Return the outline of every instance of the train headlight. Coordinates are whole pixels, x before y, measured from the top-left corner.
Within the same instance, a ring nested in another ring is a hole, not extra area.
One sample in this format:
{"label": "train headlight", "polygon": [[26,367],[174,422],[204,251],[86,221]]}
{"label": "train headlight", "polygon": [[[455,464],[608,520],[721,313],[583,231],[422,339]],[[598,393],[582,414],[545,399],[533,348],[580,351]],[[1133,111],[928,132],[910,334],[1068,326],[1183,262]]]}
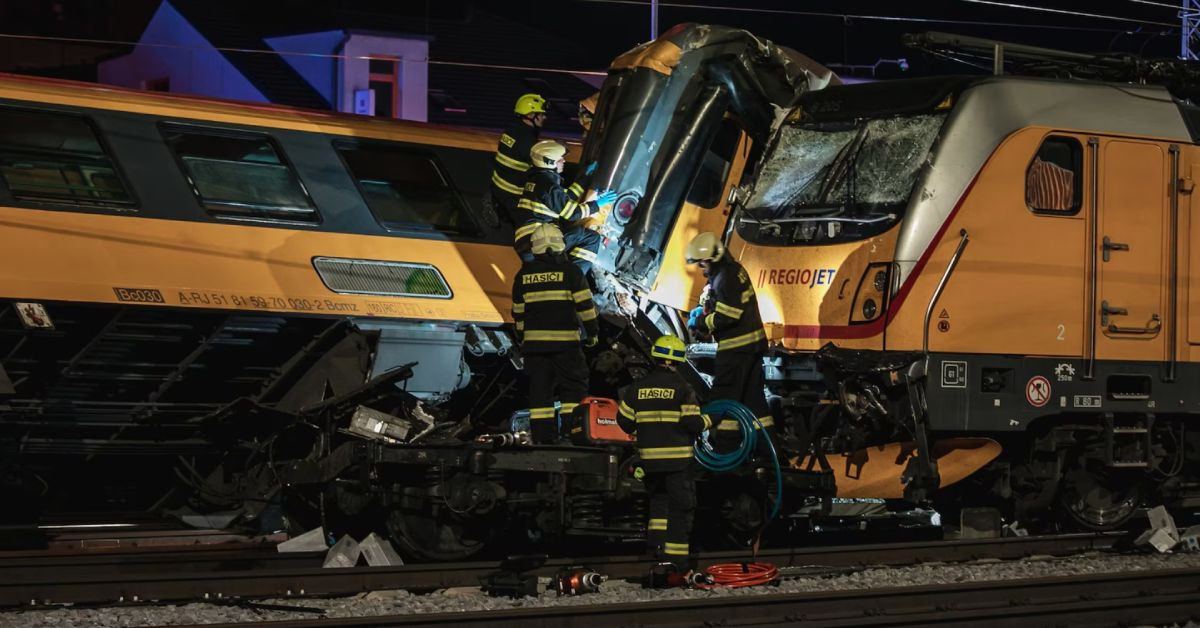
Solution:
{"label": "train headlight", "polygon": [[626,193],[618,197],[614,204],[612,211],[612,215],[617,223],[623,225],[629,222],[636,210],[640,197],[635,193]]}
{"label": "train headlight", "polygon": [[862,307],[862,313],[865,320],[873,320],[877,314],[877,306],[875,300],[870,298],[864,300]]}
{"label": "train headlight", "polygon": [[869,265],[861,277],[855,294],[850,316],[850,324],[871,322],[877,319],[886,309],[889,287],[890,263],[875,263]]}

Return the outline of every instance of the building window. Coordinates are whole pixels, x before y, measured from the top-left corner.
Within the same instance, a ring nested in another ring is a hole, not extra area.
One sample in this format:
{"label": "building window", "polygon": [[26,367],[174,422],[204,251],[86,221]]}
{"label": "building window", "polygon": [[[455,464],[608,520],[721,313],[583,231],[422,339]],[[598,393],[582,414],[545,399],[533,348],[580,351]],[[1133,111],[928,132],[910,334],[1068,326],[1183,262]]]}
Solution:
{"label": "building window", "polygon": [[0,109],[0,174],[13,197],[26,200],[84,205],[113,206],[133,206],[134,199],[117,171],[114,161],[105,149],[92,125],[84,118],[66,115]]}
{"label": "building window", "polygon": [[162,77],[160,78],[144,80],[143,83],[143,89],[149,91],[166,92],[170,91],[170,77]]}
{"label": "building window", "polygon": [[1050,136],[1044,140],[1026,172],[1026,204],[1034,212],[1058,215],[1073,215],[1079,212],[1082,205],[1082,147],[1077,139],[1063,136]]}
{"label": "building window", "polygon": [[371,58],[369,62],[369,87],[374,93],[375,102],[373,115],[377,117],[399,118],[398,61],[394,59]]}
{"label": "building window", "polygon": [[352,176],[356,181],[367,205],[379,221],[388,229],[430,229],[453,233],[477,233],[477,228],[467,212],[465,205],[431,152],[414,147],[388,143],[371,142],[367,143],[339,143],[335,145]]}
{"label": "building window", "polygon": [[311,199],[297,176],[273,141],[265,135],[246,133],[222,133],[164,124],[164,133],[199,201],[211,214],[220,217],[316,222],[319,218]]}

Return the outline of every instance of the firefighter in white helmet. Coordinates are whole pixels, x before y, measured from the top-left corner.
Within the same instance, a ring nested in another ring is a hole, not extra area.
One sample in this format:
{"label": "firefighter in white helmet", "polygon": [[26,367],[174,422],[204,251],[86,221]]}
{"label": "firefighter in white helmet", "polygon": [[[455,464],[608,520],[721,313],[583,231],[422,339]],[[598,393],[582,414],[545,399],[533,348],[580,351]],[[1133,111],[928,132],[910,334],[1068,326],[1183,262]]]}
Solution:
{"label": "firefighter in white helmet", "polygon": [[[728,254],[719,237],[711,232],[705,232],[696,236],[686,247],[686,261],[700,266],[708,280],[707,298],[689,315],[688,327],[702,335],[711,334],[717,342],[713,384],[709,400],[727,399],[740,402],[752,411],[761,425],[759,452],[766,451],[767,438],[774,437],[774,421],[765,397],[765,383],[763,359],[767,346],[766,337],[759,311],[753,285],[743,267]],[[718,446],[736,445],[739,425],[735,420],[721,421],[719,416],[713,416],[716,426]]]}
{"label": "firefighter in white helmet", "polygon": [[514,247],[524,260],[529,258],[530,236],[540,224],[554,224],[562,231],[568,257],[586,274],[591,269],[601,242],[600,234],[573,223],[587,218],[599,211],[600,207],[615,200],[617,193],[608,191],[597,195],[593,192],[584,198],[582,185],[576,183],[564,188],[561,175],[565,162],[566,146],[551,140],[543,140],[535,144],[530,152],[531,164],[522,197],[517,206],[521,214],[520,226],[516,229]]}
{"label": "firefighter in white helmet", "polygon": [[528,379],[528,396],[530,407],[530,432],[536,444],[551,444],[559,441],[560,433],[554,402],[560,403],[559,411],[565,420],[587,394],[589,373],[582,348],[596,346],[599,331],[597,313],[592,301],[592,293],[582,272],[562,255],[566,248],[562,234],[553,223],[540,222],[529,235],[532,258],[524,263],[514,278],[512,293],[512,313]]}

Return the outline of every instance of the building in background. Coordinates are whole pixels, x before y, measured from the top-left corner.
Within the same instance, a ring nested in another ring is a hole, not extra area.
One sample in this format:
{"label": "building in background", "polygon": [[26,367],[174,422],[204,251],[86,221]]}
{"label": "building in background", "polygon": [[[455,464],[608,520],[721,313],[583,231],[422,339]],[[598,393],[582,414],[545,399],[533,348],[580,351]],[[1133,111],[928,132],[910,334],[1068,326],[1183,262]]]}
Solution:
{"label": "building in background", "polygon": [[[270,26],[234,6],[200,0],[163,0],[131,52],[99,62],[98,82],[127,87],[287,105],[401,119],[501,129],[511,121],[513,101],[523,92],[540,92],[548,99],[551,112],[546,131],[559,134],[578,134],[577,101],[594,91],[603,76],[523,70],[534,56],[527,50],[513,50],[513,42],[544,41],[550,36],[495,16],[473,10],[458,20],[416,20],[404,17],[332,13],[323,24],[314,17],[310,30],[291,19],[289,33],[265,32]],[[569,42],[547,46],[556,51],[554,63],[569,63]]]}

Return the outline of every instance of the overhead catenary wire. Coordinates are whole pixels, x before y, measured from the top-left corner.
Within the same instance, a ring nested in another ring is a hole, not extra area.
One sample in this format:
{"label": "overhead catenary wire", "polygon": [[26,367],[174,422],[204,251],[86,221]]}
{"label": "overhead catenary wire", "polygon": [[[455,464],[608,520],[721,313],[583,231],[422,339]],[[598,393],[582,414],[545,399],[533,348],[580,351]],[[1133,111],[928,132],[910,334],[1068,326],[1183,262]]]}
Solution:
{"label": "overhead catenary wire", "polygon": [[[0,39],[43,41],[80,44],[129,46],[201,51],[213,51],[298,57],[350,60],[375,60],[396,61],[395,57],[364,55],[347,55],[266,49],[217,47],[194,45],[172,44],[87,38],[0,33]],[[607,71],[584,70],[515,65],[449,61],[430,59],[406,59],[401,60],[435,65],[532,72],[554,73],[575,75],[606,76]]]}
{"label": "overhead catenary wire", "polygon": [[1044,7],[997,0],[960,0],[968,3],[1027,10],[1080,17],[1156,25],[1177,28],[1178,24],[1128,17],[1116,16],[1048,7]]}
{"label": "overhead catenary wire", "polygon": [[[835,18],[847,20],[950,24],[972,26],[1007,27],[1026,29],[1039,29],[1098,32],[1134,32],[1129,29],[1103,28],[1072,25],[1034,24],[985,20],[968,20],[949,18],[844,13],[823,11],[809,11],[789,9],[772,9],[738,6],[657,2],[658,7],[665,8],[742,12],[749,13]],[[1078,16],[1098,17],[1135,23],[1160,25],[1176,31],[1180,28],[1178,24],[1150,21],[1134,18],[1128,18],[1057,9],[1049,12]],[[648,0],[577,0],[581,2],[591,3],[648,6]],[[984,2],[1014,8],[1039,9],[1039,7],[996,2]]]}
{"label": "overhead catenary wire", "polygon": [[1171,4],[1149,0],[1128,0],[1128,1],[1139,4],[1149,5],[1172,9],[1178,11],[1183,9],[1180,3]]}

